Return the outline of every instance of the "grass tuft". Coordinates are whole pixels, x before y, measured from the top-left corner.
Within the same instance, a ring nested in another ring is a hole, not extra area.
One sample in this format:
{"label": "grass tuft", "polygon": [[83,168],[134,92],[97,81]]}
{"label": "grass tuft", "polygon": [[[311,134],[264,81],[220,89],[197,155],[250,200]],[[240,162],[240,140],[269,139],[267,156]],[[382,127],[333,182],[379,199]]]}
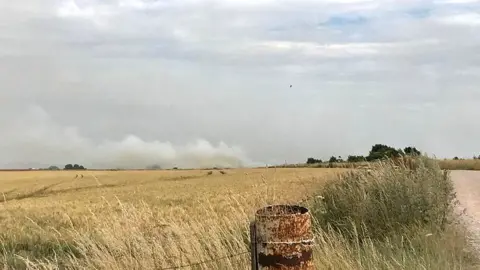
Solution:
{"label": "grass tuft", "polygon": [[[342,250],[341,258],[335,259],[339,265],[343,263],[342,269],[453,269],[469,267],[476,263],[471,254],[466,252],[467,246],[465,229],[455,222],[457,218],[453,212],[456,202],[453,184],[448,172],[441,170],[437,162],[426,157],[420,157],[414,160],[415,167],[411,162],[401,162],[390,160],[377,163],[372,171],[357,170],[341,175],[338,180],[327,183],[311,205],[318,233],[321,237],[323,244],[335,250]],[[337,257],[341,255],[328,254],[330,256]]]}

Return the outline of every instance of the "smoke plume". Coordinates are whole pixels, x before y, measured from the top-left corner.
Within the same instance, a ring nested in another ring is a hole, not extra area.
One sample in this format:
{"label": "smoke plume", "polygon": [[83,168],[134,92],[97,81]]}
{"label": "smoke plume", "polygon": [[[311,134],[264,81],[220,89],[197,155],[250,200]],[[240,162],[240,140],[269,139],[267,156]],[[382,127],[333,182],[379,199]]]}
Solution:
{"label": "smoke plume", "polygon": [[203,139],[198,139],[184,145],[180,145],[156,140],[150,141],[143,140],[138,136],[133,134],[127,135],[121,140],[93,140],[82,135],[76,126],[62,126],[54,122],[41,107],[33,107],[12,119],[0,118],[4,129],[0,137],[0,167],[7,168],[46,167],[53,165],[62,166],[68,163],[82,164],[88,168],[120,168],[124,169],[143,168],[154,165],[166,168],[237,167],[253,165],[241,148],[228,145],[222,141],[215,145]]}

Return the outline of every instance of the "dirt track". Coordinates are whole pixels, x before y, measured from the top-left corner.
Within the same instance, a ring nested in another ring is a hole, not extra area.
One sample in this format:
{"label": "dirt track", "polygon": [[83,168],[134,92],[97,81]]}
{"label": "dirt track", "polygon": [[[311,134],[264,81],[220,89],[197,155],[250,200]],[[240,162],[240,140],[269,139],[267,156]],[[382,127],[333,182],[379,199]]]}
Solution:
{"label": "dirt track", "polygon": [[463,211],[465,208],[465,220],[474,237],[472,240],[478,252],[480,252],[480,172],[474,171],[451,171],[451,176],[454,183],[457,194],[457,198],[460,203],[460,211]]}

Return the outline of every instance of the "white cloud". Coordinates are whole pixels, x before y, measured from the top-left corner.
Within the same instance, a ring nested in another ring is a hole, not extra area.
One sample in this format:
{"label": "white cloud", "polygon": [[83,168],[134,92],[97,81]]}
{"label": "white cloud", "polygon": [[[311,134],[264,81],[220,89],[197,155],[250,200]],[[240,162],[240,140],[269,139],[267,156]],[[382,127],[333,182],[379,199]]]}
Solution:
{"label": "white cloud", "polygon": [[109,23],[109,19],[116,13],[110,6],[98,3],[80,5],[76,2],[80,2],[82,1],[68,0],[69,1],[64,1],[58,6],[56,11],[57,15],[61,18],[74,19],[80,19],[88,21],[94,23],[98,27],[107,27]]}
{"label": "white cloud", "polygon": [[329,58],[346,58],[359,56],[363,56],[367,57],[382,54],[390,54],[394,53],[398,55],[407,50],[423,48],[440,45],[440,41],[436,40],[417,40],[419,41],[407,42],[395,42],[373,43],[364,43],[360,42],[354,43],[343,43],[323,44],[311,42],[272,41],[262,42],[251,47],[254,48],[258,48],[258,50],[253,49],[252,52],[259,53],[275,52],[280,53],[290,52],[295,54],[316,57],[314,56]]}
{"label": "white cloud", "polygon": [[310,42],[300,42],[278,41],[269,41],[258,44],[260,48],[264,47],[269,50],[280,52],[292,51],[311,56],[336,57],[349,57],[357,55],[370,55],[378,53],[380,48],[384,46],[389,46],[386,44],[362,44],[358,43],[348,44],[321,44]]}
{"label": "white cloud", "polygon": [[[480,148],[476,138],[480,130],[471,125],[471,114],[480,113],[478,106],[464,111],[465,104],[480,102],[480,93],[475,87],[480,81],[476,67],[480,65],[478,54],[480,39],[472,33],[478,25],[477,3],[472,1],[355,1],[312,0],[253,1],[187,0],[175,1],[105,0],[0,1],[0,165],[43,160],[54,162],[77,158],[88,165],[109,159],[109,164],[144,165],[152,159],[168,163],[196,165],[254,160],[264,162],[301,161],[310,156],[324,157],[366,152],[371,144],[378,142],[397,145],[414,144],[423,150],[441,155],[471,155],[474,148]],[[23,108],[30,104],[42,109],[24,114]]]}
{"label": "white cloud", "polygon": [[459,14],[447,16],[442,17],[438,18],[438,21],[445,24],[455,25],[462,26],[480,26],[480,13],[462,13],[464,14]]}
{"label": "white cloud", "polygon": [[434,2],[441,4],[467,4],[480,3],[480,1],[478,0],[435,0]]}

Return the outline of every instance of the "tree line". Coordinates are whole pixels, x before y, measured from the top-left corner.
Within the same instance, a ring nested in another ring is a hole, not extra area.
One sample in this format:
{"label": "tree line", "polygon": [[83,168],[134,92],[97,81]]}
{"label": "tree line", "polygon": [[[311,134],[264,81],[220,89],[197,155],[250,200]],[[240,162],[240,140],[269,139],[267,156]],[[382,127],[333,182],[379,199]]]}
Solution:
{"label": "tree line", "polygon": [[[406,147],[403,149],[396,149],[390,146],[382,144],[376,144],[372,146],[372,147],[367,156],[357,155],[350,155],[347,157],[346,162],[362,162],[366,161],[368,162],[382,159],[387,158],[393,158],[403,156],[417,156],[422,154],[416,147],[410,146]],[[331,163],[340,163],[345,161],[341,156],[331,156],[328,162]],[[324,163],[321,159],[311,157],[308,158],[306,163],[309,164]]]}
{"label": "tree line", "polygon": [[[63,169],[64,170],[88,170],[83,165],[75,164],[66,164]],[[59,170],[61,169],[57,166],[51,166],[46,169],[48,170]]]}

